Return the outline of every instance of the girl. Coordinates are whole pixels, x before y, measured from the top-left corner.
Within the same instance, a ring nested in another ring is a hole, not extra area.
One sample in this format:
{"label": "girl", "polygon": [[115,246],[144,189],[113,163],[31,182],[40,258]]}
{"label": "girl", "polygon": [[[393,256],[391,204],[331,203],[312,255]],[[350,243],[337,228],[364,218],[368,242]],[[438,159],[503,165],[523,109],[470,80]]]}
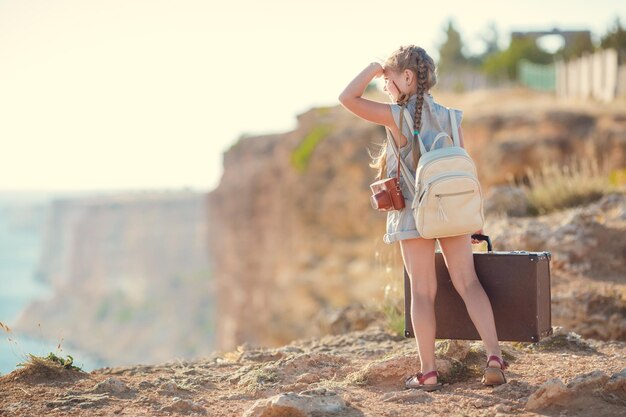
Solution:
{"label": "girl", "polygon": [[[340,95],[339,100],[346,109],[363,119],[385,126],[389,129],[403,159],[414,175],[419,153],[417,131],[427,150],[437,133],[446,130],[452,137],[448,109],[434,101],[430,91],[436,83],[436,70],[434,62],[422,47],[410,45],[401,47],[390,55],[383,65],[373,62],[360,72],[348,85]],[[441,389],[435,362],[435,326],[434,303],[437,287],[435,268],[435,239],[420,238],[412,213],[408,187],[414,187],[401,176],[401,188],[406,200],[406,208],[388,212],[386,233],[383,240],[388,244],[399,241],[404,264],[411,281],[411,316],[421,364],[421,371],[406,378],[405,387],[429,390]],[[471,244],[479,242],[468,234],[438,239],[453,285],[463,299],[470,317],[484,343],[488,357],[482,382],[486,385],[497,385],[507,382],[503,371],[509,364],[502,359],[490,302],[476,275]],[[388,142],[370,166],[377,169],[376,180],[396,176],[398,165],[397,156]],[[381,103],[363,98],[363,92],[373,78],[384,76],[385,90],[394,104]],[[415,127],[410,120],[399,127],[400,103],[406,105],[415,122]],[[464,146],[461,126],[462,112],[454,109],[461,146]],[[439,141],[437,147],[444,145]]]}

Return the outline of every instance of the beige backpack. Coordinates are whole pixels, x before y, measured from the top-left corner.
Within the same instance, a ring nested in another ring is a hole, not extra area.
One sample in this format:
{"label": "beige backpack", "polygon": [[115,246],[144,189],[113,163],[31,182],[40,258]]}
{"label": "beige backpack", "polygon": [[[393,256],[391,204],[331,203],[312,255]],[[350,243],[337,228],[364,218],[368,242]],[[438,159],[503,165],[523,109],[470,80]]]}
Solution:
{"label": "beige backpack", "polygon": [[[417,166],[413,194],[412,209],[418,231],[423,238],[440,238],[474,233],[482,228],[484,223],[482,190],[477,175],[475,164],[465,149],[461,147],[456,119],[449,108],[453,139],[445,132],[439,132],[427,152],[418,133],[418,141],[421,153]],[[433,149],[438,140],[449,138],[453,145],[437,149]],[[413,179],[413,175],[401,158],[401,165],[405,178]],[[413,124],[408,110],[403,108],[404,114],[408,124]]]}

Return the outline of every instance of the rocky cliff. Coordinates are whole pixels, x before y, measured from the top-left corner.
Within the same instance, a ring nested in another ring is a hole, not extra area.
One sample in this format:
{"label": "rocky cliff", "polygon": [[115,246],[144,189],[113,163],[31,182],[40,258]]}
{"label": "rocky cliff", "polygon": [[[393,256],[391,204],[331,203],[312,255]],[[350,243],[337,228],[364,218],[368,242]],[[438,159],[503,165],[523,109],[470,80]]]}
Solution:
{"label": "rocky cliff", "polygon": [[15,326],[16,330],[63,342],[93,354],[110,364],[148,363],[210,352],[214,343],[214,292],[206,239],[209,232],[205,194],[181,191],[128,193],[90,197],[55,199],[48,208],[38,272],[39,277],[52,286],[52,298],[35,302],[24,311]]}
{"label": "rocky cliff", "polygon": [[[385,136],[382,128],[362,121],[338,106],[327,108],[315,108],[298,116],[297,129],[281,134],[243,138],[224,154],[224,174],[218,187],[209,196],[214,233],[210,243],[215,260],[218,321],[216,335],[220,348],[229,349],[241,343],[278,345],[296,338],[361,328],[374,318],[364,311],[341,323],[342,309],[353,304],[378,305],[386,287],[401,284],[402,263],[398,247],[382,243],[386,215],[373,211],[369,205],[369,185],[374,175],[368,154]],[[611,168],[626,167],[626,113],[622,104],[611,107],[557,101],[547,95],[515,91],[443,97],[441,103],[465,109],[463,125],[466,147],[477,164],[485,192],[512,179],[524,180],[527,168],[537,168],[547,162],[564,162],[572,156],[603,161]],[[618,262],[603,271],[579,267],[603,256],[623,257],[625,245],[623,238],[617,238],[614,245],[598,246],[598,251],[572,256],[559,250],[561,241],[544,236],[530,245],[529,229],[543,228],[545,233],[556,225],[571,222],[578,214],[562,213],[546,219],[531,218],[516,228],[495,216],[488,216],[485,231],[493,236],[498,250],[545,250],[554,252],[554,296],[559,299],[567,271],[583,269],[582,274],[595,281],[624,285],[623,264]],[[624,200],[617,198],[613,220],[597,220],[584,213],[592,234],[608,228],[614,236],[624,235]],[[618,297],[615,302],[618,327],[624,324],[624,301]],[[557,314],[552,318],[557,324],[566,317]],[[623,331],[603,335],[622,338]],[[624,295],[621,285],[618,294]]]}

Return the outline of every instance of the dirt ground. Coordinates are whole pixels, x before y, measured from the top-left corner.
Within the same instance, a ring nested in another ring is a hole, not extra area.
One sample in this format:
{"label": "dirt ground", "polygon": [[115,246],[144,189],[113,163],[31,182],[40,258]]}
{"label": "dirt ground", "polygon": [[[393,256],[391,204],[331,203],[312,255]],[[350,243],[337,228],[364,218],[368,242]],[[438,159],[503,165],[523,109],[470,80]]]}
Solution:
{"label": "dirt ground", "polygon": [[626,343],[585,340],[572,333],[561,332],[560,336],[545,339],[537,344],[502,342],[503,356],[511,363],[506,372],[509,383],[498,387],[485,387],[480,382],[485,359],[481,341],[460,343],[462,352],[441,353],[448,341],[438,341],[438,366],[445,384],[441,391],[427,392],[403,389],[403,377],[420,369],[415,341],[390,334],[376,325],[365,330],[337,336],[295,341],[289,345],[274,349],[250,348],[243,345],[231,352],[217,352],[208,358],[192,362],[178,362],[159,365],[100,369],[87,373],[55,368],[46,370],[22,368],[0,378],[0,416],[159,416],[182,415],[241,416],[259,400],[287,392],[331,396],[346,403],[341,412],[283,413],[247,414],[269,416],[309,415],[314,416],[409,416],[432,415],[468,416],[516,415],[531,416],[624,416],[626,409],[626,384],[616,391],[608,391],[593,380],[574,395],[549,401],[539,409],[527,410],[528,397],[550,379],[559,378],[564,384],[593,372],[606,374],[604,379],[626,369]]}

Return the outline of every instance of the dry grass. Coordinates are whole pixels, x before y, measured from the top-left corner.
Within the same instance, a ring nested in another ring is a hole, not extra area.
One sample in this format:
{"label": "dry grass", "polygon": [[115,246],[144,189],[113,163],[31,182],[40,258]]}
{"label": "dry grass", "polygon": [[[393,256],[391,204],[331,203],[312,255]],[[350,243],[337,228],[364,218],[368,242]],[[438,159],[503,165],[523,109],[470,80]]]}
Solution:
{"label": "dry grass", "polygon": [[378,298],[372,303],[367,305],[367,309],[371,309],[376,313],[380,313],[384,319],[383,325],[386,330],[396,335],[404,335],[404,304],[403,263],[399,250],[399,245],[396,244],[391,247],[381,241],[375,253],[375,268],[374,275],[378,281],[383,283],[382,286],[383,294],[382,298]]}
{"label": "dry grass", "polygon": [[71,355],[67,355],[67,360],[60,357],[53,353],[49,353],[48,357],[42,357],[31,354],[27,354],[27,362],[18,364],[17,366],[22,367],[40,367],[53,368],[60,367],[60,368],[76,370],[80,371],[81,368],[73,365],[73,358]]}
{"label": "dry grass", "polygon": [[88,375],[78,367],[74,366],[72,357],[69,355],[67,359],[63,359],[51,353],[46,357],[42,357],[30,354],[28,354],[25,362],[17,365],[20,368],[5,376],[16,381],[20,381],[28,383],[53,383],[59,381],[65,381],[79,379]]}
{"label": "dry grass", "polygon": [[[615,171],[611,171],[606,163],[602,163],[595,159],[588,159],[572,158],[563,165],[552,163],[544,163],[538,170],[526,169],[528,184],[520,184],[527,197],[529,214],[534,215],[541,215],[568,208],[588,204],[608,194],[618,191],[621,187],[620,178]],[[516,184],[512,186],[521,186]]]}
{"label": "dry grass", "polygon": [[[397,335],[404,335],[405,326],[404,309],[404,291],[401,285],[394,282],[386,284],[382,303],[379,308],[386,319],[387,329]],[[400,281],[398,278],[396,281]]]}
{"label": "dry grass", "polygon": [[[34,355],[29,353],[25,355],[25,362],[17,364],[18,369],[5,376],[12,379],[17,380],[34,383],[53,381],[61,379],[72,379],[79,378],[87,374],[81,368],[74,365],[72,355],[67,355],[65,359],[51,352],[45,357]],[[0,329],[10,334],[12,333],[11,329],[0,321]],[[13,339],[9,338],[9,342],[16,343]],[[61,349],[60,343],[57,349]]]}

